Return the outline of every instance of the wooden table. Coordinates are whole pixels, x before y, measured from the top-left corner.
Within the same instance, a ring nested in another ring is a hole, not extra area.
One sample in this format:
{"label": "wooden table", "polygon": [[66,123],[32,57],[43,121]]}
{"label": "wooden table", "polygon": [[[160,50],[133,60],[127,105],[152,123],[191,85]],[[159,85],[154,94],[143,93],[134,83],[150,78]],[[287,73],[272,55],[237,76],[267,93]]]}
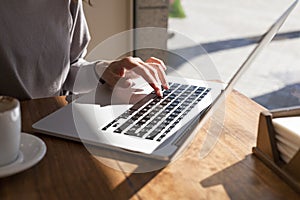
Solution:
{"label": "wooden table", "polygon": [[251,100],[237,92],[233,92],[226,101],[225,124],[217,123],[222,133],[212,151],[203,160],[198,157],[207,134],[208,124],[200,130],[189,147],[183,152],[182,156],[161,170],[145,173],[125,173],[108,167],[100,162],[86,150],[81,143],[61,139],[33,132],[31,126],[35,121],[67,104],[64,97],[49,98],[27,101],[22,103],[22,111],[23,131],[34,134],[44,140],[47,146],[47,154],[41,162],[28,170],[12,176],[0,179],[0,199],[130,199],[229,199],[299,199],[300,196],[253,155],[251,149],[256,143],[257,126],[259,113],[263,108]]}

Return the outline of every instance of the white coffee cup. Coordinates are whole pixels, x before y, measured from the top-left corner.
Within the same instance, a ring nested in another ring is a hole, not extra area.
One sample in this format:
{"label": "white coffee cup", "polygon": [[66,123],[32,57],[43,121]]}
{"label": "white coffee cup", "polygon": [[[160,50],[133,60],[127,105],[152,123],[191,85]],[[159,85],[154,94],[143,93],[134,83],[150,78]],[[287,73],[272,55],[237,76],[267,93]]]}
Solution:
{"label": "white coffee cup", "polygon": [[0,166],[6,165],[16,160],[18,155],[20,146],[21,128],[21,119],[20,104],[18,100],[14,98],[6,96],[0,96]]}

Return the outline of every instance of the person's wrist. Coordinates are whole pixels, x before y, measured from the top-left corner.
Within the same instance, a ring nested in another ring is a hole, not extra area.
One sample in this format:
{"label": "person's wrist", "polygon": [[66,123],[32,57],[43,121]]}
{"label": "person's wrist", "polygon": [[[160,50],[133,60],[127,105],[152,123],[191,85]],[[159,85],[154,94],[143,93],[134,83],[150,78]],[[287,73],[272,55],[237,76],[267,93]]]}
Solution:
{"label": "person's wrist", "polygon": [[102,77],[103,74],[107,67],[109,66],[110,62],[106,61],[99,61],[98,63],[97,61],[94,67],[94,71],[96,76],[98,80],[101,84],[105,84],[105,80]]}

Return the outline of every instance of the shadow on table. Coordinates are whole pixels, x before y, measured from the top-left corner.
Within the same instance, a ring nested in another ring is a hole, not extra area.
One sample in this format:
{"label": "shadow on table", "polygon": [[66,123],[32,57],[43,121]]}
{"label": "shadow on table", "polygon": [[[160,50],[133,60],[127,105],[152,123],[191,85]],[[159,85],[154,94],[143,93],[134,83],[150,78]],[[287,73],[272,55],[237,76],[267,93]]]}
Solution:
{"label": "shadow on table", "polygon": [[255,101],[268,109],[275,109],[289,107],[296,106],[300,105],[300,83],[296,83],[298,84],[294,84],[288,85],[281,89],[257,97],[251,98]]}
{"label": "shadow on table", "polygon": [[[159,170],[157,171],[150,172],[139,174],[141,173],[133,173],[126,177],[126,179],[115,188],[114,188],[112,192],[118,194],[124,194],[121,198],[122,199],[126,200],[131,198],[136,195],[139,198],[137,199],[141,199],[138,194],[139,190],[140,190],[150,182],[153,178],[159,174],[161,170]],[[127,191],[127,193],[125,195],[124,193],[128,187],[129,186],[131,190],[132,191]]]}
{"label": "shadow on table", "polygon": [[89,152],[92,153],[93,157],[95,161],[111,168],[118,171],[124,175],[125,179],[122,180],[117,186],[113,188],[111,192],[115,199],[129,199],[136,195],[140,189],[141,189],[157,175],[160,173],[161,169],[162,169],[170,162],[153,159],[148,158],[136,155],[133,152],[129,153],[125,151],[118,151],[90,146],[89,147]]}
{"label": "shadow on table", "polygon": [[201,181],[200,183],[202,187],[207,188],[212,187],[218,185],[222,185],[230,199],[279,199],[285,197],[297,197],[297,193],[295,192],[276,175],[269,169],[259,160],[252,154],[247,156],[242,160],[231,166]]}

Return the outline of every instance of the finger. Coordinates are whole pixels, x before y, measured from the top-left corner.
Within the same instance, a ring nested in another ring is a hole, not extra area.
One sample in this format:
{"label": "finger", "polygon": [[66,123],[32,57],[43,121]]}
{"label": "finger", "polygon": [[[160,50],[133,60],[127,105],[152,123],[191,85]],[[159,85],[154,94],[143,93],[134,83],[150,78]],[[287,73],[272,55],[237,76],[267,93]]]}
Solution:
{"label": "finger", "polygon": [[167,69],[163,61],[154,57],[150,57],[146,62],[150,64],[151,65],[152,63],[154,67],[155,66],[158,71],[158,74],[161,82],[164,88],[165,89],[169,89],[169,86],[166,80],[166,75],[164,71]]}
{"label": "finger", "polygon": [[141,60],[142,59],[136,58],[129,57],[122,59],[122,64],[124,67],[125,68],[129,70],[134,70],[134,72],[138,74],[144,78],[150,85],[154,90],[158,96],[162,97],[162,92],[160,86],[160,85],[158,82],[159,78],[157,74],[156,76],[155,73],[151,67],[147,66],[148,65]]}
{"label": "finger", "polygon": [[115,62],[110,63],[106,70],[103,73],[101,78],[111,87],[114,87],[116,85],[120,78],[125,77],[126,69],[120,65],[119,66],[118,61],[113,61]]}
{"label": "finger", "polygon": [[118,63],[121,61],[114,61],[116,62],[112,62],[109,67],[109,70],[117,75],[121,77],[124,77],[126,72],[126,70],[123,66]]}
{"label": "finger", "polygon": [[[156,70],[151,66],[145,63],[142,62],[138,64],[140,65],[132,70],[136,71],[138,72],[134,72],[140,74],[150,85],[154,90],[158,96],[162,97],[161,82],[158,74]],[[146,74],[143,74],[144,73]]]}
{"label": "finger", "polygon": [[116,86],[124,88],[128,88],[132,86],[133,85],[132,80],[127,78],[121,77],[112,72],[108,73],[105,73],[103,76],[103,78],[110,87],[112,88]]}
{"label": "finger", "polygon": [[163,61],[159,59],[154,57],[151,57],[145,61],[148,63],[154,63],[158,64],[162,66],[164,70],[167,70],[167,68]]}
{"label": "finger", "polygon": [[111,87],[114,87],[117,83],[121,77],[117,75],[113,72],[109,70],[107,70],[103,73],[102,78],[105,82],[107,84]]}
{"label": "finger", "polygon": [[164,70],[160,64],[155,64],[153,63],[149,65],[153,66],[157,70],[160,81],[162,84],[163,88],[167,90],[169,89],[169,85],[167,81],[166,75],[164,71]]}
{"label": "finger", "polygon": [[120,78],[117,83],[117,86],[124,88],[128,88],[132,86],[133,84],[132,80],[130,79],[124,78]]}
{"label": "finger", "polygon": [[142,61],[138,63],[140,64],[140,65],[148,70],[149,70],[149,71],[155,80],[157,84],[158,82],[159,87],[162,84],[160,79],[159,72],[160,74],[160,69],[159,71],[158,67],[153,66],[158,64],[153,64],[153,65],[146,63]]}

